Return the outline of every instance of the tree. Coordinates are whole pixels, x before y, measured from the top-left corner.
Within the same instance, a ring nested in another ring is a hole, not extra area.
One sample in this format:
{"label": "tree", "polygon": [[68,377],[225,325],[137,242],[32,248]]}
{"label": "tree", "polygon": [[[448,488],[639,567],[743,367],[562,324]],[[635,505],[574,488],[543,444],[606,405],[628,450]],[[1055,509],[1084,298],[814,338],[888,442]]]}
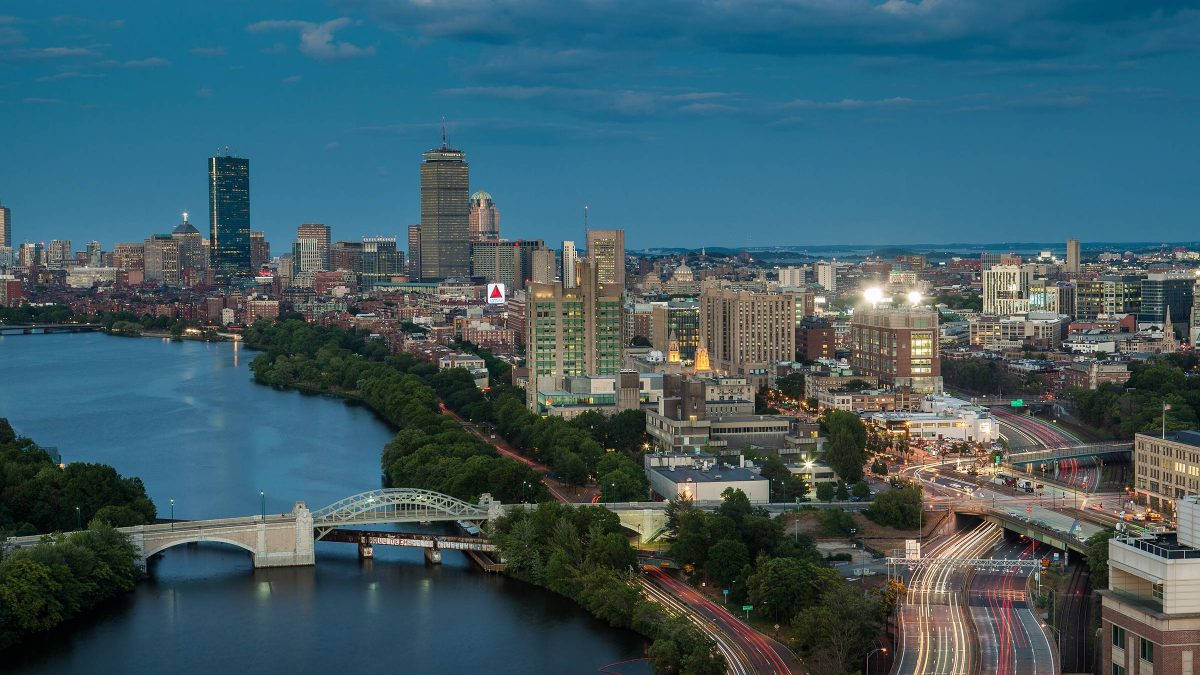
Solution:
{"label": "tree", "polygon": [[1087,563],[1091,574],[1091,583],[1093,588],[1108,588],[1108,543],[1116,534],[1114,529],[1106,528],[1090,536],[1085,542]]}
{"label": "tree", "polygon": [[850,495],[845,480],[838,480],[835,487],[835,497],[840,501],[844,501],[848,500]]}
{"label": "tree", "polygon": [[870,500],[872,496],[870,488],[865,481],[859,481],[852,486],[851,495],[863,501]]}
{"label": "tree", "polygon": [[816,484],[816,496],[818,501],[829,502],[834,498],[835,492],[835,485],[831,482],[826,481]]}
{"label": "tree", "polygon": [[640,335],[634,335],[631,340],[631,346],[636,347],[651,347],[653,346],[651,342],[647,337]]}
{"label": "tree", "polygon": [[814,666],[825,666],[826,672],[839,673],[857,670],[857,665],[865,656],[880,629],[878,604],[854,588],[838,579],[823,591],[819,604],[802,609],[797,615],[793,625],[802,642],[801,649]]}
{"label": "tree", "polygon": [[826,445],[824,462],[833,469],[842,480],[852,483],[861,479],[863,466],[865,461],[865,451],[867,436],[866,428],[858,417],[849,411],[834,410],[827,413],[821,420],[828,440]]}
{"label": "tree", "polygon": [[916,529],[921,525],[922,491],[919,486],[910,484],[879,493],[865,512],[866,516],[879,524],[900,529]]}
{"label": "tree", "polygon": [[722,493],[722,503],[717,509],[717,513],[731,519],[735,525],[740,526],[744,517],[752,513],[753,509],[746,494],[741,489],[727,488]]}
{"label": "tree", "polygon": [[750,603],[761,609],[762,613],[770,619],[781,622],[790,620],[802,609],[815,603],[823,587],[839,578],[836,571],[818,564],[791,558],[778,557],[760,560],[748,581]]}
{"label": "tree", "polygon": [[728,587],[750,561],[749,553],[747,547],[740,541],[732,539],[725,539],[716,543],[709,551],[705,570],[708,577],[724,587]]}
{"label": "tree", "polygon": [[794,372],[781,377],[776,380],[776,388],[785,396],[794,400],[802,400],[804,397],[804,374],[801,372]]}

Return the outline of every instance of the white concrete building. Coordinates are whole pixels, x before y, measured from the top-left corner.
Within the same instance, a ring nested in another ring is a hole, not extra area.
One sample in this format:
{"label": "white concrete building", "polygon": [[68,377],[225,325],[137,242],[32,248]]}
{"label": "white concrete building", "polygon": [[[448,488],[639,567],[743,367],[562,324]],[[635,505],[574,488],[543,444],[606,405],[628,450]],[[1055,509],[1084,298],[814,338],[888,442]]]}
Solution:
{"label": "white concrete building", "polygon": [[743,491],[751,503],[769,503],[769,481],[756,471],[744,467],[744,459],[738,455],[737,466],[724,465],[711,455],[700,453],[651,453],[644,456],[644,465],[647,477],[654,492],[666,499],[678,496],[697,501],[719,501],[725,488],[733,488]]}

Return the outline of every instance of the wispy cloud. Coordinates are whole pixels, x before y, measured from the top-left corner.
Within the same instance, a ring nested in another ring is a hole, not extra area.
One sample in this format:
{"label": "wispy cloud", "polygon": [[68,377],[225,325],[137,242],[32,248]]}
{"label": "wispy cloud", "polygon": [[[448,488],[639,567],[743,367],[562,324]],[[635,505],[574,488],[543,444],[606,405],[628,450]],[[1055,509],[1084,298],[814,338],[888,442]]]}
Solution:
{"label": "wispy cloud", "polygon": [[498,85],[451,88],[438,92],[444,96],[490,98],[517,101],[535,101],[541,104],[592,116],[629,118],[654,116],[665,113],[705,115],[736,110],[735,98],[731,93],[715,91],[687,91],[656,89],[607,89],[543,86]]}
{"label": "wispy cloud", "polygon": [[90,57],[95,57],[100,54],[96,49],[89,47],[43,47],[45,48],[15,49],[0,53],[0,60],[25,61],[51,60]]}
{"label": "wispy cloud", "polygon": [[104,73],[94,73],[78,71],[64,71],[57,73],[37,78],[37,82],[49,82],[73,79],[92,79],[105,77]]}
{"label": "wispy cloud", "polygon": [[299,50],[310,57],[322,60],[330,60],[354,58],[374,55],[376,50],[374,46],[361,47],[348,42],[340,42],[333,40],[335,32],[353,23],[350,18],[343,17],[320,23],[295,20],[266,20],[253,23],[246,27],[248,31],[254,33],[282,30],[290,30],[298,32],[300,40]]}
{"label": "wispy cloud", "polygon": [[205,87],[201,87],[195,91],[196,97],[201,98],[211,98],[214,94],[213,88]]}
{"label": "wispy cloud", "polygon": [[783,109],[798,110],[857,110],[887,108],[905,108],[925,104],[926,102],[906,97],[896,97],[870,100],[845,98],[839,100],[823,101],[804,99],[797,99],[783,103],[779,107]]}
{"label": "wispy cloud", "polygon": [[285,84],[296,84],[302,80],[302,76],[298,75],[292,75],[282,78],[281,82]]}
{"label": "wispy cloud", "polygon": [[194,47],[189,49],[189,53],[195,56],[207,58],[213,58],[222,57],[227,55],[227,48],[222,46],[214,46],[212,47]]}
{"label": "wispy cloud", "polygon": [[48,104],[46,105],[61,104],[65,102],[60,99],[54,98],[28,97],[22,99],[22,103],[29,104]]}
{"label": "wispy cloud", "polygon": [[149,57],[147,58],[121,61],[111,59],[102,61],[96,65],[103,67],[112,68],[118,68],[139,69],[165,67],[169,66],[171,62],[165,58],[159,57]]}

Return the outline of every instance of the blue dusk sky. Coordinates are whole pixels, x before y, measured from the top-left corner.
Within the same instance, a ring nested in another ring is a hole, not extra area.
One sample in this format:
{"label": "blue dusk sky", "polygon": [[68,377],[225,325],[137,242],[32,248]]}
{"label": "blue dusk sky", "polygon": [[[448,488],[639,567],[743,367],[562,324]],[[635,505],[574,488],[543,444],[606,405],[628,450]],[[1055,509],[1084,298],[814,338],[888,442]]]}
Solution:
{"label": "blue dusk sky", "polygon": [[625,227],[630,248],[657,246],[1038,241],[1195,240],[1200,153],[1197,132],[1200,115],[1200,2],[1133,0],[416,0],[139,2],[4,3],[0,15],[0,201],[13,211],[15,242],[52,239],[132,241],[172,228],[185,208],[203,231],[207,221],[206,158],[225,147],[251,161],[252,227],[266,231],[275,253],[286,251],[300,222],[326,222],[338,240],[380,234],[400,236],[418,219],[418,166],[421,152],[438,144],[444,115],[452,145],[468,152],[472,188],[493,194],[506,238],[582,239],[582,206],[588,203],[593,227]]}

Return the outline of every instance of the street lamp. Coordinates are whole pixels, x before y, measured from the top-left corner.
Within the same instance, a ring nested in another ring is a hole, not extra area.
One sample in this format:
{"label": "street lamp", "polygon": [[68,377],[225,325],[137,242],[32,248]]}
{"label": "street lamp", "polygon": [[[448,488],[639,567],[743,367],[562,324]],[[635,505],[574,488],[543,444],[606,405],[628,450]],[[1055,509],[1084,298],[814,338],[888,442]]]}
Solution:
{"label": "street lamp", "polygon": [[173,529],[174,523],[174,509],[175,501],[173,498],[169,500],[170,508],[170,521],[171,519],[170,529]]}
{"label": "street lamp", "polygon": [[265,521],[265,491],[260,491],[260,498],[261,506],[262,520]]}
{"label": "street lamp", "polygon": [[77,524],[77,530],[82,530],[81,519],[81,510],[79,506],[76,506],[75,509]]}
{"label": "street lamp", "polygon": [[880,647],[873,650],[867,655],[864,668],[864,675],[869,675],[870,673],[869,665],[871,656],[878,652],[887,653],[888,649],[885,647]]}

